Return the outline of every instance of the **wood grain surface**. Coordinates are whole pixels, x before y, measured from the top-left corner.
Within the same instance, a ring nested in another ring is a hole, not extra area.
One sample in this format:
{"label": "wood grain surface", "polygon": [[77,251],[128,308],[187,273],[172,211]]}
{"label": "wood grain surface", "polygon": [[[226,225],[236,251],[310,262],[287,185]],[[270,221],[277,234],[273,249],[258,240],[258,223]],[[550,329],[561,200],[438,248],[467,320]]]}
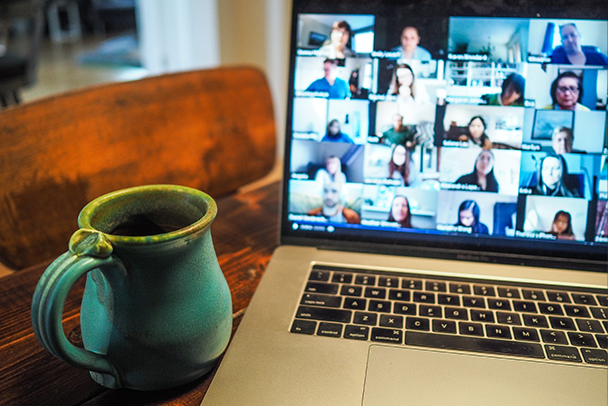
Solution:
{"label": "wood grain surface", "polygon": [[266,79],[260,71],[250,68],[219,68],[215,69],[163,75],[134,81],[95,86],[12,107],[0,112],[0,262],[13,269],[20,269],[55,257],[64,250],[69,237],[77,228],[77,215],[84,205],[100,195],[123,188],[145,184],[166,183],[194,187],[217,197],[234,191],[239,187],[262,177],[273,168],[276,153],[275,126],[271,96]]}

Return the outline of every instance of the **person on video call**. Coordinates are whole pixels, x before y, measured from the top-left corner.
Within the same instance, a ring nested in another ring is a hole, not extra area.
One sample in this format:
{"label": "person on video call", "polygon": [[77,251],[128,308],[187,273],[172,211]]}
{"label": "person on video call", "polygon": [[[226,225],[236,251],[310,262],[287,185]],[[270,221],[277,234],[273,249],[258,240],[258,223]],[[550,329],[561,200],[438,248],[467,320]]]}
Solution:
{"label": "person on video call", "polygon": [[346,21],[335,21],[331,30],[330,37],[319,50],[319,55],[322,56],[333,59],[343,59],[347,57],[353,57],[357,55],[355,53],[351,48],[352,29]]}
{"label": "person on video call", "polygon": [[557,47],[553,52],[551,56],[551,62],[555,64],[589,65],[602,66],[608,66],[608,59],[606,55],[599,51],[594,47],[587,47],[583,48],[581,42],[582,37],[577,27],[574,23],[569,23],[560,26],[560,34],[562,47]]}
{"label": "person on video call", "polygon": [[307,87],[306,91],[329,92],[329,99],[341,99],[350,98],[351,94],[348,83],[344,80],[338,77],[337,78],[338,70],[338,64],[336,59],[324,59],[323,65],[324,77],[321,78],[314,81]]}
{"label": "person on video call", "polygon": [[481,191],[490,192],[498,192],[499,186],[494,174],[493,168],[494,166],[494,154],[489,150],[482,150],[476,159],[473,172],[459,177],[456,181],[457,184],[477,185]]}
{"label": "person on video call", "polygon": [[551,227],[551,229],[548,233],[553,235],[557,237],[557,239],[571,240],[575,240],[575,236],[572,230],[571,217],[570,213],[561,210],[556,213],[553,221]]}
{"label": "person on video call", "polygon": [[524,77],[516,73],[512,73],[503,81],[501,93],[482,95],[482,99],[486,102],[487,105],[514,106],[524,106],[524,97],[525,81]]}
{"label": "person on video call", "polygon": [[468,124],[467,132],[461,135],[459,138],[460,141],[468,141],[472,144],[480,147],[484,149],[489,149],[492,147],[492,143],[485,131],[487,127],[485,120],[480,116],[473,116]]}
{"label": "person on video call", "polygon": [[326,129],[326,133],[321,140],[323,142],[336,142],[349,143],[353,144],[354,142],[349,136],[341,131],[340,124],[337,119],[332,119],[328,124]]}
{"label": "person on video call", "polygon": [[420,85],[416,82],[414,72],[410,65],[402,63],[394,66],[391,82],[388,93],[391,95],[397,95],[397,102],[410,103],[430,103],[430,98],[424,86]]}
{"label": "person on video call", "polygon": [[583,111],[589,111],[590,109],[580,103],[583,93],[581,79],[578,75],[571,71],[567,71],[558,75],[551,85],[550,93],[552,99],[552,103],[542,109],[568,110]]}
{"label": "person on video call", "polygon": [[315,176],[315,181],[319,182],[322,184],[334,182],[345,183],[347,181],[346,176],[342,171],[342,164],[340,158],[332,155],[326,159],[325,168],[320,168],[317,172]]}
{"label": "person on video call", "polygon": [[332,182],[330,183],[324,183],[322,190],[322,206],[312,210],[307,215],[325,217],[327,221],[343,223],[360,224],[360,217],[357,212],[344,206],[343,201],[343,188],[344,184],[340,182]]}
{"label": "person on video call", "polygon": [[383,132],[380,138],[381,143],[389,145],[394,145],[396,144],[403,145],[407,148],[411,148],[414,147],[414,141],[416,133],[416,128],[404,125],[403,122],[403,116],[397,113],[393,117],[393,127]]}
{"label": "person on video call", "polygon": [[479,206],[475,201],[471,200],[466,200],[461,203],[458,212],[458,222],[454,225],[459,226],[470,227],[473,234],[489,234],[489,230],[487,226],[479,221],[480,215],[480,210]]}
{"label": "person on video call", "polygon": [[568,197],[582,197],[568,172],[566,162],[562,155],[546,155],[540,162],[537,172],[537,185],[533,188],[532,193],[538,195]]}
{"label": "person on video call", "polygon": [[394,144],[391,154],[391,158],[389,162],[388,173],[389,179],[398,180],[401,187],[402,186],[415,186],[417,179],[417,174],[414,161],[411,156],[411,152],[402,144]]}
{"label": "person on video call", "polygon": [[430,61],[432,58],[429,51],[419,45],[420,41],[420,37],[417,28],[412,26],[408,26],[403,29],[400,39],[401,45],[396,47],[391,50],[393,52],[401,52],[401,59],[408,60],[410,59],[422,61]]}
{"label": "person on video call", "polygon": [[393,198],[391,206],[391,210],[387,221],[393,222],[397,222],[401,227],[406,228],[412,228],[411,221],[411,214],[409,202],[405,196],[398,195]]}
{"label": "person on video call", "polygon": [[553,131],[552,136],[552,148],[555,154],[559,155],[567,153],[573,153],[578,151],[573,150],[573,133],[571,128],[561,126],[557,126]]}

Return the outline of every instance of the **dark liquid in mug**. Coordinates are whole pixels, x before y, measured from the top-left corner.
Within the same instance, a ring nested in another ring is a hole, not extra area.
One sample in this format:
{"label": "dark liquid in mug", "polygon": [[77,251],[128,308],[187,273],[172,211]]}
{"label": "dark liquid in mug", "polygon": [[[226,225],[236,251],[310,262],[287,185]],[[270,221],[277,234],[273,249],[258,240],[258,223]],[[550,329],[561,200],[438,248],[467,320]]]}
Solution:
{"label": "dark liquid in mug", "polygon": [[136,215],[138,216],[133,216],[113,229],[109,234],[121,236],[146,236],[157,235],[171,232],[187,226],[187,225],[176,226],[172,225],[161,225],[150,219],[144,215]]}

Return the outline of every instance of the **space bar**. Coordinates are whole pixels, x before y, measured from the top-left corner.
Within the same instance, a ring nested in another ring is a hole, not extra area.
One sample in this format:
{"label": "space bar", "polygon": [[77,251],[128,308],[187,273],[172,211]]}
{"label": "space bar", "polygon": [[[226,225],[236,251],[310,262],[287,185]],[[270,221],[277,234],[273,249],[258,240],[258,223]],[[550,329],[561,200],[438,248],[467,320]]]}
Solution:
{"label": "space bar", "polygon": [[536,358],[545,358],[543,350],[539,344],[482,338],[423,333],[411,331],[406,331],[405,344],[408,345],[457,350],[510,355]]}

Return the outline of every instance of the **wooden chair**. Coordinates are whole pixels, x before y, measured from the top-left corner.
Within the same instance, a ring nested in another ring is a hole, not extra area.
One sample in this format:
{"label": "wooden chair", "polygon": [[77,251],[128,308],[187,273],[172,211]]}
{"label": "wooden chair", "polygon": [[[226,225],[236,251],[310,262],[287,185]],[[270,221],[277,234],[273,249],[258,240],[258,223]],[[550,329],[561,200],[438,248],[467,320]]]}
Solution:
{"label": "wooden chair", "polygon": [[217,198],[262,177],[271,170],[275,162],[275,127],[271,97],[267,82],[262,73],[252,68],[221,68],[155,76],[136,81],[107,84],[66,93],[0,111],[0,262],[12,269],[19,269],[51,259],[66,251],[69,237],[77,228],[76,220],[79,212],[87,202],[110,191],[143,184],[168,183],[195,187]]}

